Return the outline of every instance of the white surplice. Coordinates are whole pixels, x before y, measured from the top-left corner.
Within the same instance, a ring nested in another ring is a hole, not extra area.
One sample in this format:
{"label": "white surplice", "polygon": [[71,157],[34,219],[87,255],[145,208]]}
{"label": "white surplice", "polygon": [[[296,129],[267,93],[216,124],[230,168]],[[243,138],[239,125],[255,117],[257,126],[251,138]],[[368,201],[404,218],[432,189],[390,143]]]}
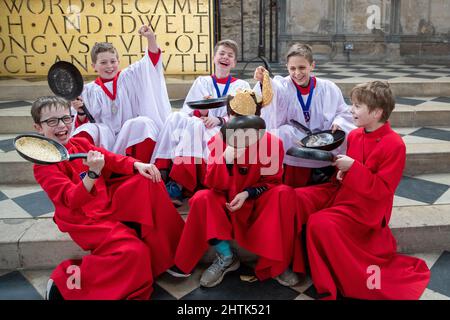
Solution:
{"label": "white surplice", "polygon": [[[85,86],[82,95],[84,102],[97,123],[87,123],[82,125],[75,130],[74,135],[82,131],[89,133],[93,139],[95,144],[115,153],[124,154],[127,147],[143,141],[148,138],[157,141],[158,135],[171,111],[171,107],[168,95],[162,67],[162,59],[160,55],[157,65],[153,64],[147,52],[144,57],[121,71],[117,81],[117,95],[113,107],[113,102],[98,84],[91,82]],[[113,94],[113,81],[103,83],[109,91]]]}
{"label": "white surplice", "polygon": [[[188,93],[183,106],[179,112],[174,112],[169,116],[159,137],[156,146],[155,151],[152,157],[152,163],[157,159],[173,159],[176,157],[191,157],[207,159],[208,155],[208,151],[207,142],[220,130],[219,126],[211,128],[206,128],[201,119],[193,115],[194,111],[186,103],[192,101],[202,100],[207,96],[218,97],[211,76],[200,76],[194,82]],[[250,89],[249,84],[243,80],[237,79],[231,82],[227,94],[234,95],[238,89]],[[225,106],[213,109],[210,109],[208,115],[210,116],[227,118],[227,108]],[[217,83],[220,92],[223,93],[226,84]]]}
{"label": "white surplice", "polygon": [[[301,104],[298,100],[297,93],[297,89],[290,76],[283,77],[279,76],[275,76],[271,81],[274,94],[272,102],[261,110],[261,116],[265,121],[268,130],[280,138],[283,142],[285,151],[306,136],[306,133],[296,128],[291,124],[290,120],[294,119],[307,127],[313,132],[331,129],[333,124],[337,124],[347,134],[355,128],[350,111],[350,107],[345,102],[341,90],[332,82],[328,80],[316,78],[316,85],[314,90],[310,108],[310,121],[306,122]],[[302,159],[286,155],[285,154],[284,163],[292,166],[318,168],[330,165],[330,162]],[[340,147],[332,151],[334,155],[346,153],[346,140]],[[254,90],[260,94],[261,88],[260,83],[257,83]],[[307,101],[308,95],[302,95],[303,101]]]}

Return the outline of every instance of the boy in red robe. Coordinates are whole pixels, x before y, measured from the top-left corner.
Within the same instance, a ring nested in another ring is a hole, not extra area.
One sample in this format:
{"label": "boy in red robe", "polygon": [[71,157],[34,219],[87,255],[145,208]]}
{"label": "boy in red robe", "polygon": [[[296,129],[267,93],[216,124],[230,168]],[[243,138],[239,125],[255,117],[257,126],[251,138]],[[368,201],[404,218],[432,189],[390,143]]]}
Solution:
{"label": "boy in red robe", "polygon": [[[327,299],[336,299],[338,292],[345,297],[361,299],[418,299],[429,283],[430,271],[423,260],[402,255],[396,253],[396,242],[388,225],[390,220],[395,191],[401,179],[406,157],[405,145],[400,136],[391,129],[388,119],[395,106],[395,100],[388,84],[379,80],[358,85],[350,93],[353,104],[352,111],[354,122],[358,128],[349,133],[347,155],[338,155],[334,163],[338,170],[335,181],[322,185],[296,189],[299,211],[298,221],[299,226],[306,224],[306,243],[312,278],[318,293]],[[295,271],[304,271],[300,263],[293,267]],[[297,256],[302,253],[299,246],[296,250]]]}
{"label": "boy in red robe", "polygon": [[[238,245],[258,255],[259,259],[255,268],[256,276],[261,280],[275,277],[282,285],[291,286],[298,284],[298,278],[289,268],[293,254],[294,222],[296,211],[295,193],[293,189],[282,184],[282,168],[284,152],[281,140],[266,132],[257,142],[247,144],[245,148],[236,148],[226,145],[220,132],[209,141],[210,152],[205,179],[206,190],[199,191],[189,200],[190,210],[186,225],[180,240],[175,259],[176,264],[183,272],[191,272],[211,244],[217,250],[217,257],[213,264],[203,273],[199,283],[204,287],[213,287],[219,284],[226,273],[239,269],[240,263],[237,255],[231,248],[229,240],[234,239]],[[247,92],[239,93],[230,103],[231,116],[254,115],[257,111],[257,105]],[[233,108],[233,103],[240,94],[241,101],[250,99],[253,104],[247,109],[241,105]]]}
{"label": "boy in red robe", "polygon": [[36,180],[48,195],[55,207],[54,221],[62,232],[68,232],[73,240],[84,250],[92,252],[78,261],[68,260],[61,263],[53,272],[48,286],[50,298],[77,299],[148,299],[152,292],[153,279],[172,266],[176,247],[184,225],[183,220],[171,203],[166,191],[159,172],[154,165],[139,162],[134,158],[118,155],[92,145],[84,138],[70,138],[72,127],[72,117],[70,113],[70,103],[58,97],[41,97],[34,102],[31,111],[36,130],[40,133],[64,145],[70,153],[87,153],[87,160],[66,161],[51,165],[34,165],[34,173]]}

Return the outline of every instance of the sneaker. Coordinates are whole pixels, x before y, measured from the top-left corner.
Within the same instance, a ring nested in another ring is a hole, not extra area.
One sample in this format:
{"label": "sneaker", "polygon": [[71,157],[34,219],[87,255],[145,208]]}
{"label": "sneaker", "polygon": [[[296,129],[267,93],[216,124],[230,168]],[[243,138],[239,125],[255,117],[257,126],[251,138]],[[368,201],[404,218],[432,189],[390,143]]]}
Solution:
{"label": "sneaker", "polygon": [[175,206],[176,207],[181,207],[183,204],[183,199],[182,190],[175,181],[171,180],[172,181],[167,182],[165,186],[172,202]]}
{"label": "sneaker", "polygon": [[222,282],[224,276],[229,272],[237,270],[240,266],[240,262],[236,254],[234,254],[230,257],[224,258],[221,255],[217,254],[217,257],[211,266],[206,270],[203,273],[200,280],[200,285],[204,287],[213,287],[217,285]]}
{"label": "sneaker", "polygon": [[297,274],[293,272],[290,268],[287,268],[284,272],[276,277],[275,276],[275,280],[277,280],[277,282],[284,286],[291,287],[297,285],[300,281],[300,279]]}
{"label": "sneaker", "polygon": [[64,300],[59,290],[55,284],[54,283],[53,279],[50,278],[48,281],[47,286],[45,298],[47,300]]}
{"label": "sneaker", "polygon": [[180,269],[176,266],[175,265],[170,268],[166,270],[166,272],[174,277],[181,278],[186,278],[190,276],[192,274],[190,273],[185,273]]}

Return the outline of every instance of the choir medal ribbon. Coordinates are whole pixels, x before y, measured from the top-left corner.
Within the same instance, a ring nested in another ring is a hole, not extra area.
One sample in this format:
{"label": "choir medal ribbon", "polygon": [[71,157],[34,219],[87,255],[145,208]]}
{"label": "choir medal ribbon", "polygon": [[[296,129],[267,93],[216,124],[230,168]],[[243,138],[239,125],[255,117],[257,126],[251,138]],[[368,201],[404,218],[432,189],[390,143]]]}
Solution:
{"label": "choir medal ribbon", "polygon": [[296,84],[296,87],[295,85],[297,92],[297,96],[298,100],[301,105],[306,123],[310,121],[310,108],[315,86],[314,79],[315,78],[310,78],[310,91],[307,99],[306,106],[305,104],[301,93]]}
{"label": "choir medal ribbon", "polygon": [[229,88],[231,81],[232,78],[231,75],[229,75],[224,89],[222,93],[220,93],[220,92],[215,75],[213,75],[212,78],[213,82],[217,95],[218,99],[219,98],[226,95],[229,89]]}

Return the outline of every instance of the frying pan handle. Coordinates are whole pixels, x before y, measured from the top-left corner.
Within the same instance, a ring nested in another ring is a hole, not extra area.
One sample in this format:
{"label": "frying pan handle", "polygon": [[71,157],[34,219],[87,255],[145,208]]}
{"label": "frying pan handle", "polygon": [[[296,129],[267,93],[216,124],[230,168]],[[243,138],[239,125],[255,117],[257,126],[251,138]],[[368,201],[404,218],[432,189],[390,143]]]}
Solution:
{"label": "frying pan handle", "polygon": [[90,113],[85,105],[83,104],[82,108],[88,119],[90,123],[94,123],[96,122],[92,115]]}
{"label": "frying pan handle", "polygon": [[313,134],[311,130],[307,127],[302,124],[294,119],[291,119],[290,121],[296,128],[301,130],[305,132],[308,136]]}
{"label": "frying pan handle", "polygon": [[69,161],[71,161],[77,159],[87,159],[87,153],[76,153],[74,154],[69,154]]}

